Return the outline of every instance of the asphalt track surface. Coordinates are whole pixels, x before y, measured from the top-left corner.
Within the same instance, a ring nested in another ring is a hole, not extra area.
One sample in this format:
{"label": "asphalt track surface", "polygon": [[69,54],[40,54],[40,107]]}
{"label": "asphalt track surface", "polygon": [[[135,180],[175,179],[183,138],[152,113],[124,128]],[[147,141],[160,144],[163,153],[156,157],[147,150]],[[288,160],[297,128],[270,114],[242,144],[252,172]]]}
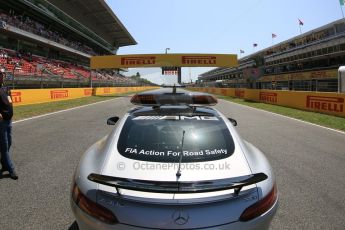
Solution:
{"label": "asphalt track surface", "polygon": [[[0,179],[0,230],[33,229],[68,229],[74,221],[69,202],[72,175],[82,153],[92,144],[110,132],[112,127],[106,125],[106,119],[114,115],[122,116],[131,106],[128,96],[77,109],[13,124],[14,139],[12,151],[12,157],[19,175],[19,180],[15,181],[5,176]],[[276,216],[272,223],[272,229],[344,229],[345,223],[345,134],[326,129],[254,109],[220,100],[216,108],[229,117],[235,118],[238,122],[238,130],[241,136],[265,152],[275,172],[279,191],[280,206]]]}

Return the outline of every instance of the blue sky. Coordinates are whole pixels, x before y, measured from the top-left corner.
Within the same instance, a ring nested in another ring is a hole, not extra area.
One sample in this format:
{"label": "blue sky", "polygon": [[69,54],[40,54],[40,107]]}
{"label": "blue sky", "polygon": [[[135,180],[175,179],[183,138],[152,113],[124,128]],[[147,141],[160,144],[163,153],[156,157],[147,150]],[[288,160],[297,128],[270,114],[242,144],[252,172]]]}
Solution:
{"label": "blue sky", "polygon": [[[272,32],[278,36],[274,39],[274,44],[284,41],[300,34],[298,19],[303,20],[302,32],[306,32],[342,18],[339,0],[292,0],[288,1],[270,0],[250,0],[244,1],[234,0],[117,0],[107,0],[108,4],[138,43],[138,45],[119,48],[118,54],[137,54],[164,53],[166,48],[170,48],[169,53],[205,53],[240,54],[240,49],[244,50],[246,55],[268,47],[272,45]],[[159,75],[160,69],[145,69],[133,69],[130,73],[139,72],[149,79],[158,83],[162,83],[162,79]],[[211,68],[184,68],[182,72],[183,81],[189,81],[190,75],[193,81],[202,73]],[[253,43],[257,43],[258,47],[254,50]]]}

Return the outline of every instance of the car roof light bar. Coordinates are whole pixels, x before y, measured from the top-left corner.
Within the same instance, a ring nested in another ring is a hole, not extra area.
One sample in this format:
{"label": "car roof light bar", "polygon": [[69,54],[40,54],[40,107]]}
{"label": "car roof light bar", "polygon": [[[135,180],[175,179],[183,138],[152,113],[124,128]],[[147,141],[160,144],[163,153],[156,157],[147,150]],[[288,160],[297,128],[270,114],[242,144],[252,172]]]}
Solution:
{"label": "car roof light bar", "polygon": [[200,106],[212,106],[217,104],[217,100],[214,96],[206,94],[195,94],[175,93],[166,93],[162,94],[138,94],[134,95],[131,99],[131,103],[136,105],[151,106],[174,105]]}

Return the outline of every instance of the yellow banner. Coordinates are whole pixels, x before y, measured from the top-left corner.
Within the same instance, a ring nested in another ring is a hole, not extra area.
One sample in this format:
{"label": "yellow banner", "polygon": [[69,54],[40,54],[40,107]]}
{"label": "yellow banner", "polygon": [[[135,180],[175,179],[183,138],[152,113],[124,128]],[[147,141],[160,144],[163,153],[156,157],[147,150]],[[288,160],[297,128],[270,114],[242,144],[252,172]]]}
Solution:
{"label": "yellow banner", "polygon": [[14,107],[15,106],[34,104],[49,102],[59,101],[73,99],[95,95],[107,95],[123,93],[141,91],[157,88],[159,87],[107,87],[105,88],[68,88],[46,89],[31,89],[15,90],[11,90],[11,94]]}
{"label": "yellow banner", "polygon": [[263,90],[255,89],[244,89],[222,88],[189,88],[189,90],[200,91],[216,94],[241,98],[252,101],[278,105],[310,111],[333,115],[343,117],[345,117],[345,94],[343,93],[314,92],[286,91]]}
{"label": "yellow banner", "polygon": [[92,69],[112,69],[116,68],[151,67],[233,67],[238,65],[237,59],[237,55],[227,54],[140,54],[136,55],[120,55],[98,56],[91,57],[90,65]]}
{"label": "yellow banner", "polygon": [[96,96],[109,95],[116,94],[120,94],[133,92],[156,89],[160,87],[145,86],[141,86],[143,87],[112,87],[96,88],[95,91],[94,95]]}
{"label": "yellow banner", "polygon": [[31,89],[15,90],[11,90],[12,101],[14,106],[23,105],[34,104],[38,103],[51,102],[65,100],[78,98],[91,96],[93,93],[93,88],[58,88],[56,89]]}

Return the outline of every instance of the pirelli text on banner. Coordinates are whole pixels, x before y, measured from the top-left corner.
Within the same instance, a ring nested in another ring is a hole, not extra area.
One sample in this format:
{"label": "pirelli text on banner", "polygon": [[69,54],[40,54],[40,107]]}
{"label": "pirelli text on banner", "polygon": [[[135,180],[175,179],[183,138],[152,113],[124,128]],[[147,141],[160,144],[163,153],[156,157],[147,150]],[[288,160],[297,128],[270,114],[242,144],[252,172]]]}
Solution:
{"label": "pirelli text on banner", "polygon": [[156,57],[154,56],[132,56],[130,57],[122,57],[121,60],[121,65],[125,66],[129,66],[146,65],[152,65],[156,64]]}
{"label": "pirelli text on banner", "polygon": [[93,90],[92,88],[88,89],[84,89],[84,96],[92,96]]}
{"label": "pirelli text on banner", "polygon": [[260,100],[261,102],[270,103],[277,103],[278,95],[277,93],[273,92],[260,92],[259,97],[260,95]]}
{"label": "pirelli text on banner", "polygon": [[344,112],[344,98],[340,97],[334,97],[316,96],[307,96],[306,103],[306,107],[309,109],[319,110],[320,111],[337,112],[339,113]]}
{"label": "pirelli text on banner", "polygon": [[53,90],[49,92],[51,93],[51,99],[61,99],[70,97],[68,95],[68,90]]}
{"label": "pirelli text on banner", "polygon": [[17,91],[15,92],[12,91],[11,93],[12,101],[14,104],[17,103],[23,102],[22,101],[22,93]]}
{"label": "pirelli text on banner", "polygon": [[243,89],[236,89],[235,92],[235,96],[239,98],[244,98],[245,96],[245,90]]}

